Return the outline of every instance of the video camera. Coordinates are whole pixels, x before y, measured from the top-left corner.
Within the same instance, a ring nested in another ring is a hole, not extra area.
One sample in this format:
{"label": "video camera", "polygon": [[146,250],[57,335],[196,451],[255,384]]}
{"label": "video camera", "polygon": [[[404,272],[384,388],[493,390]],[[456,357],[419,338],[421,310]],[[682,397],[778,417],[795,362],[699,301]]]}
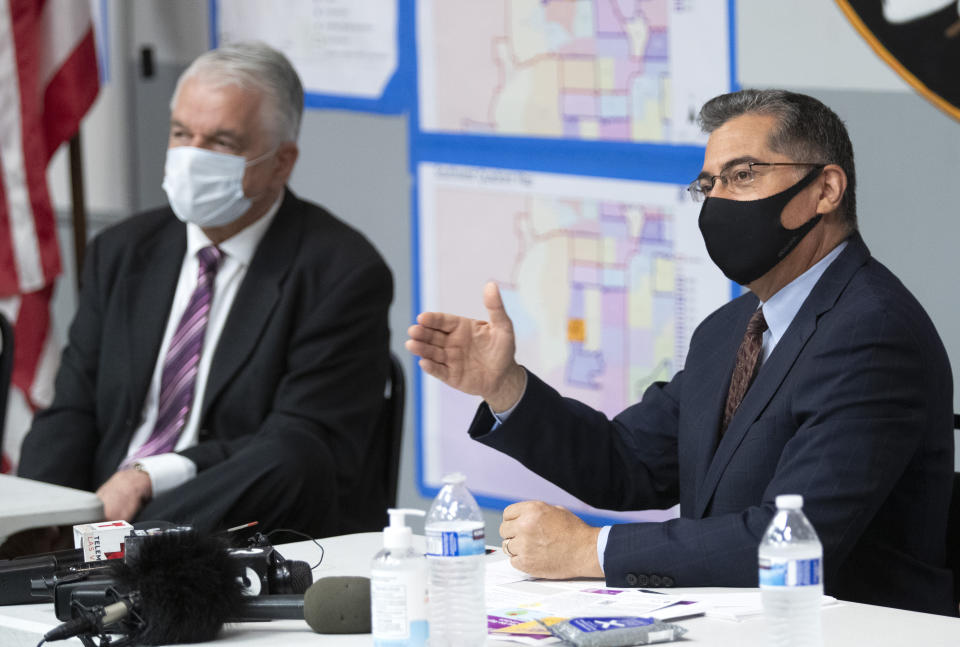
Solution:
{"label": "video camera", "polygon": [[[54,601],[57,617],[62,620],[69,619],[71,604],[75,599],[88,607],[114,602],[106,592],[117,584],[109,574],[110,561],[84,562],[79,549],[0,561],[0,604],[4,605]],[[261,533],[255,533],[245,547],[225,549],[246,595],[303,594],[312,582],[311,569],[306,562],[286,559],[271,545],[267,537]],[[177,526],[163,529],[136,530],[126,538],[124,562],[136,562],[140,543],[146,537],[168,536],[175,540],[175,534],[193,532],[190,526]]]}

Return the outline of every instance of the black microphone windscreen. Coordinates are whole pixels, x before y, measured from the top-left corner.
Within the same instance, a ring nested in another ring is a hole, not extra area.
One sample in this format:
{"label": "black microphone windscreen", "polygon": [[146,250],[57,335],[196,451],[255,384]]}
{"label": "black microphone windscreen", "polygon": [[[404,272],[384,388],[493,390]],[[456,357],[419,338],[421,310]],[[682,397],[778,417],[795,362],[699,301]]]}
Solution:
{"label": "black microphone windscreen", "polygon": [[370,599],[370,581],[368,577],[350,576],[327,576],[319,579],[307,589],[304,598],[304,618],[315,632],[329,634],[362,634],[371,632]]}
{"label": "black microphone windscreen", "polygon": [[141,538],[135,558],[111,565],[112,574],[126,590],[139,590],[141,602],[139,611],[146,625],[137,638],[139,644],[154,645],[209,641],[215,638],[223,624],[243,602],[242,587],[224,541],[214,536],[202,536],[193,530],[158,534]]}

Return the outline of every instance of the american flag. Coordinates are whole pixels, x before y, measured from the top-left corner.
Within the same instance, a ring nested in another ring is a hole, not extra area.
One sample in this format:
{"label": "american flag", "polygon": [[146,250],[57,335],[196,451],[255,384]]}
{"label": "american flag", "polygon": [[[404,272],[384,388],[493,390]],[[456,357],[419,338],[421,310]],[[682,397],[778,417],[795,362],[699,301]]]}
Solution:
{"label": "american flag", "polygon": [[[52,338],[50,304],[54,282],[61,270],[55,216],[46,181],[46,168],[54,152],[78,131],[81,119],[93,103],[99,88],[93,28],[88,0],[0,0],[0,310],[13,323],[15,340],[11,400],[24,402],[32,409],[49,403],[60,350]],[[2,471],[9,471],[19,452],[19,445],[26,430],[22,423],[8,424],[4,435]]]}

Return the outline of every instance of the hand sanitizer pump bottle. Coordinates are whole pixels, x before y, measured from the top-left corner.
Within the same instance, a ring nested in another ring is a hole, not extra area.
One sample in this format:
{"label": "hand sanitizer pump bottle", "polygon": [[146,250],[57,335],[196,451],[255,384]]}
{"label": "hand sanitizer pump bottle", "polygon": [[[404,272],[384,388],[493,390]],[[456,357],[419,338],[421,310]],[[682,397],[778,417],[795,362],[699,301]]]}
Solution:
{"label": "hand sanitizer pump bottle", "polygon": [[374,647],[426,647],[428,638],[427,605],[427,563],[424,554],[413,549],[411,528],[405,524],[405,515],[425,516],[423,510],[409,509],[389,509],[390,524],[383,531],[384,548],[373,557],[371,577],[371,620]]}

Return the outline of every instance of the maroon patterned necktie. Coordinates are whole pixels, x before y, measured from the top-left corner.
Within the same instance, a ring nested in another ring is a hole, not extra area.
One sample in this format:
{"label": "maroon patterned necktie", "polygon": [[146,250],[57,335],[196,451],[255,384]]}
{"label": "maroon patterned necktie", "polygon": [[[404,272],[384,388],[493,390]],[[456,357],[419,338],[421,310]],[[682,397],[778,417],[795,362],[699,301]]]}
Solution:
{"label": "maroon patterned necktie", "polygon": [[722,437],[751,384],[757,372],[762,348],[762,335],[768,328],[762,312],[762,308],[758,308],[751,317],[737,354],[736,365],[732,375],[724,412],[724,418],[720,433]]}
{"label": "maroon patterned necktie", "polygon": [[145,444],[124,462],[128,465],[143,457],[172,451],[187,420],[193,401],[198,365],[202,351],[211,302],[213,295],[215,277],[223,254],[216,246],[208,246],[197,251],[199,263],[197,286],[192,294],[168,348],[161,377],[157,419],[154,429]]}

